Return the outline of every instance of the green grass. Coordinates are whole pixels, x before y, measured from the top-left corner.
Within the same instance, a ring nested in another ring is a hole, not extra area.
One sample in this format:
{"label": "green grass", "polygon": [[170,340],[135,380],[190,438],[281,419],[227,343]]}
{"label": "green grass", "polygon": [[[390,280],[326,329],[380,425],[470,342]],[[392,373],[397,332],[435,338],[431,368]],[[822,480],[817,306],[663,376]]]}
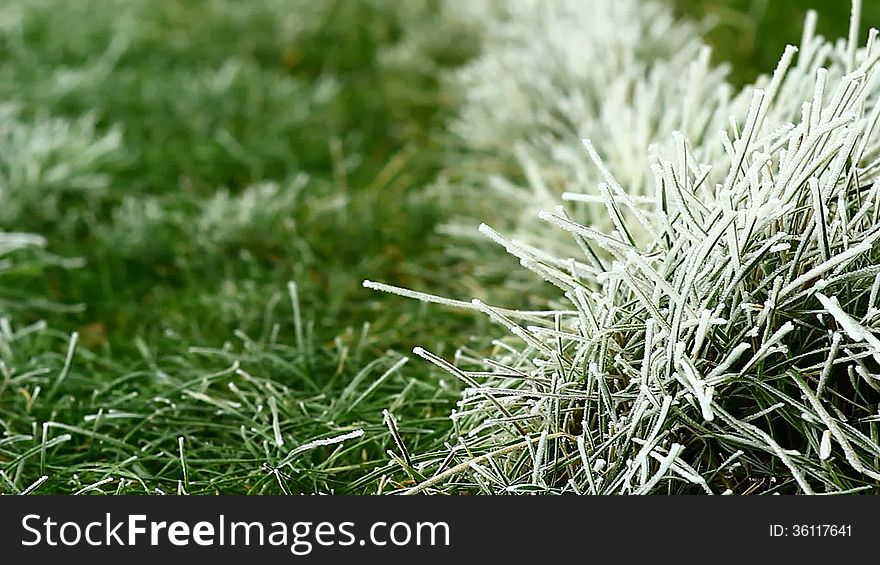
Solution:
{"label": "green grass", "polygon": [[[0,7],[0,230],[37,233],[46,238],[46,248],[16,251],[14,267],[2,271],[0,342],[0,492],[19,493],[46,475],[36,493],[104,492],[231,493],[380,491],[391,442],[381,411],[392,411],[411,452],[429,451],[449,436],[448,413],[458,398],[456,385],[421,361],[409,361],[379,381],[416,344],[450,357],[449,343],[463,344],[469,335],[493,335],[483,318],[443,311],[362,289],[363,278],[450,295],[483,295],[490,283],[470,268],[481,256],[448,254],[434,228],[455,213],[422,189],[457,160],[446,142],[445,123],[455,111],[455,96],[443,77],[478,49],[468,26],[441,12],[437,1],[129,0],[66,2],[14,0]],[[772,67],[785,43],[798,39],[803,9],[800,2],[677,2],[689,16],[719,15],[719,25],[711,35],[719,59],[737,61],[738,83]],[[822,7],[822,25],[838,34],[846,25],[847,7]],[[285,462],[295,448],[360,429],[365,435],[337,444],[314,447]],[[302,322],[298,325],[287,282],[296,282]],[[879,15],[869,4],[866,22]]]}
{"label": "green grass", "polygon": [[[20,13],[22,26],[5,32],[0,53],[3,100],[12,104],[6,121],[20,133],[6,145],[20,150],[3,171],[8,201],[2,215],[2,229],[40,233],[49,241],[43,255],[82,258],[81,269],[47,260],[20,262],[3,280],[13,322],[4,351],[0,425],[9,439],[0,446],[1,490],[16,492],[48,474],[38,493],[70,492],[111,477],[127,477],[123,491],[175,491],[184,479],[177,437],[185,436],[186,492],[281,492],[346,491],[365,468],[385,463],[387,436],[380,411],[390,405],[430,441],[455,398],[455,391],[422,365],[408,364],[374,387],[372,383],[400,358],[389,349],[405,349],[475,325],[468,319],[438,319],[419,304],[387,309],[383,297],[360,288],[367,275],[416,286],[444,261],[430,237],[440,213],[416,190],[431,181],[444,160],[437,132],[450,105],[437,73],[463,60],[472,44],[455,36],[410,36],[409,27],[426,26],[437,7],[428,2],[403,9],[389,2],[309,2],[139,1],[108,3],[17,2],[5,8]],[[310,450],[276,476],[271,470],[296,446],[359,428],[368,433],[342,447]],[[287,282],[296,282],[303,323],[299,340]],[[43,319],[49,328],[20,336],[15,331]],[[68,373],[64,369],[71,333],[79,335]],[[285,443],[275,447],[272,410]],[[50,448],[42,447],[64,433],[72,437]],[[115,480],[100,488],[113,493],[121,486]]]}

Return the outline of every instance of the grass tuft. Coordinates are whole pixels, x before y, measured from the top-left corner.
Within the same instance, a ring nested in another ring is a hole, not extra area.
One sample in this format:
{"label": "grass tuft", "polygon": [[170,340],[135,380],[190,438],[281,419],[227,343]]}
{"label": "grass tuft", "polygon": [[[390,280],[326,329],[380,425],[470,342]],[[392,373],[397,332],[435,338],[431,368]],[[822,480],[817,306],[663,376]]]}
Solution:
{"label": "grass tuft", "polygon": [[[476,300],[472,304],[508,333],[484,358],[457,354],[455,363],[420,348],[415,352],[466,383],[452,416],[456,428],[443,449],[418,454],[400,471],[395,493],[752,494],[834,494],[878,491],[880,474],[877,421],[880,345],[876,337],[878,262],[878,110],[876,30],[871,30],[866,48],[856,45],[858,16],[848,39],[832,43],[814,34],[815,14],[809,15],[800,48],[788,47],[773,74],[710,107],[700,106],[705,123],[726,123],[720,139],[674,131],[669,145],[653,147],[647,163],[653,175],[643,190],[630,179],[634,169],[604,156],[616,146],[607,139],[584,142],[593,173],[601,178],[592,202],[607,213],[606,219],[589,223],[559,208],[538,215],[548,225],[530,247],[485,226],[481,230],[556,292],[553,308],[543,312],[503,310]],[[627,23],[614,16],[631,13],[615,7],[583,9],[612,31]],[[574,237],[579,255],[554,255],[560,236]],[[663,75],[662,80],[687,92],[694,82],[684,73]],[[647,89],[651,75],[634,78],[636,92]],[[412,466],[426,478],[413,486],[407,481]],[[552,19],[555,8],[533,7]],[[407,294],[396,289],[370,284],[375,289]],[[617,132],[625,138],[636,133],[625,127]],[[552,133],[552,124],[530,131]]]}

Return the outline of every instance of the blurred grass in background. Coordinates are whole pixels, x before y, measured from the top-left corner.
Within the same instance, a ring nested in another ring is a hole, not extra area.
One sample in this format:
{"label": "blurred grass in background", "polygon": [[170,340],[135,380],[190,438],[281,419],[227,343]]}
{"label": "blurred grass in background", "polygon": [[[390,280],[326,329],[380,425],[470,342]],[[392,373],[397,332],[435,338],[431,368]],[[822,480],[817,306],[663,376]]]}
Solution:
{"label": "blurred grass in background", "polygon": [[[707,40],[713,47],[714,59],[719,62],[733,62],[730,78],[735,84],[741,85],[753,82],[759,74],[772,72],[786,44],[798,44],[802,33],[803,23],[808,10],[813,9],[819,13],[817,32],[831,39],[845,38],[848,34],[851,3],[847,0],[674,0],[674,4],[681,14],[702,21],[708,21],[714,24],[707,36]],[[880,3],[872,0],[863,0],[861,30],[864,39],[868,28],[880,26]]]}
{"label": "blurred grass in background", "polygon": [[[259,0],[88,0],[60,3],[49,0],[20,0],[0,6],[0,118],[4,132],[0,139],[0,229],[40,233],[53,255],[83,259],[78,269],[50,260],[19,263],[0,280],[8,322],[2,326],[0,404],[0,491],[20,492],[42,475],[50,477],[39,492],[72,492],[120,475],[131,481],[102,487],[108,491],[307,492],[346,489],[361,467],[386,462],[381,410],[390,407],[430,438],[432,417],[444,422],[456,392],[422,365],[412,364],[372,386],[400,357],[385,351],[418,341],[441,348],[442,337],[482,322],[436,315],[417,302],[384,307],[389,298],[363,290],[361,280],[371,277],[414,286],[443,255],[427,241],[442,213],[417,194],[444,164],[441,131],[453,101],[441,86],[442,74],[476,49],[472,36],[454,21],[438,23],[438,2]],[[368,430],[361,441],[347,442],[339,458],[332,447],[310,451],[276,471],[288,452],[318,437],[331,437],[359,428]],[[295,282],[300,313],[292,309],[287,282]],[[27,325],[44,319],[50,329]]]}

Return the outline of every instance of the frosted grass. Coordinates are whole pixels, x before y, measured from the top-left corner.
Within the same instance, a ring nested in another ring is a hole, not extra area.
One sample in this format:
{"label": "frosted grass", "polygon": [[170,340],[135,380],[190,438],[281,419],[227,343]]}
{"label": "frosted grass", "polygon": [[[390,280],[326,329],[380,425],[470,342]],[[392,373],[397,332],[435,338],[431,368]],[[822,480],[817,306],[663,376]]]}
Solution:
{"label": "frosted grass", "polygon": [[[800,47],[788,46],[773,74],[735,94],[704,56],[690,58],[690,72],[681,71],[684,54],[703,53],[696,30],[652,4],[612,2],[543,4],[523,0],[489,16],[487,26],[497,37],[467,75],[472,85],[493,83],[493,90],[473,91],[456,128],[472,145],[520,156],[534,195],[542,199],[544,227],[525,243],[483,224],[479,230],[520,261],[521,266],[558,289],[554,315],[530,319],[474,301],[450,300],[367,281],[364,286],[438,304],[481,311],[507,333],[487,360],[457,353],[454,363],[418,347],[414,352],[458,378],[467,386],[452,417],[457,429],[446,450],[415,455],[426,478],[399,492],[522,492],[613,494],[711,493],[716,494],[843,494],[879,488],[877,408],[880,403],[880,343],[875,335],[878,280],[877,220],[878,102],[876,29],[869,32],[867,46],[859,45],[859,2],[854,3],[849,39],[833,43],[815,34],[816,15],[809,13]],[[628,56],[643,45],[637,32],[665,31],[670,49],[647,67]],[[578,69],[580,57],[619,41],[624,60]],[[604,75],[614,68],[645,99],[618,96],[619,83]],[[535,153],[577,166],[552,170],[563,190],[547,188],[548,162]],[[602,210],[600,217],[559,208],[557,200]],[[662,94],[681,93],[666,105],[644,105]],[[529,57],[546,62],[547,69],[530,69]],[[632,124],[662,123],[649,134]],[[558,127],[549,116],[584,128]],[[521,233],[514,207],[512,231]],[[559,54],[573,53],[563,65]]]}

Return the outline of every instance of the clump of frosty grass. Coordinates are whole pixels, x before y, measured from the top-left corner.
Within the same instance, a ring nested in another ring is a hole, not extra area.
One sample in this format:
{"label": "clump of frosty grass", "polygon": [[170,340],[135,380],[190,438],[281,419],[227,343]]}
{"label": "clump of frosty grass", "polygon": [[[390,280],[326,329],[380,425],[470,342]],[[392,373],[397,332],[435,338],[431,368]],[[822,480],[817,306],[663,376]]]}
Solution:
{"label": "clump of frosty grass", "polygon": [[481,231],[506,248],[526,268],[559,289],[561,302],[554,310],[534,312],[509,311],[479,302],[452,301],[367,281],[365,286],[483,312],[512,335],[496,342],[491,358],[480,359],[463,350],[451,362],[418,347],[415,352],[467,384],[453,417],[456,433],[443,451],[413,455],[404,470],[415,484],[400,483],[404,492],[526,492],[610,494],[712,493],[716,494],[845,493],[880,490],[880,340],[874,330],[880,320],[880,204],[880,167],[877,30],[870,31],[866,47],[857,48],[859,3],[855,1],[850,39],[832,44],[814,34],[816,14],[809,15],[800,49],[788,48],[772,78],[746,90],[747,109],[730,115],[721,137],[697,141],[720,146],[724,157],[710,165],[696,157],[708,149],[680,134],[668,148],[656,148],[649,164],[653,174],[643,200],[630,197],[624,172],[606,164],[588,140],[585,148],[602,180],[598,194],[613,228],[603,230],[571,220],[561,208],[539,214],[549,226],[544,238],[572,237],[581,250],[579,257],[552,257],[510,240],[483,224]]}
{"label": "clump of frosty grass", "polygon": [[0,103],[0,203],[0,229],[20,226],[25,216],[32,222],[39,221],[50,222],[62,217],[67,205],[65,198],[75,194],[94,202],[105,196],[111,184],[109,175],[98,171],[103,166],[111,166],[121,159],[122,143],[122,131],[115,127],[104,133],[98,132],[96,115],[88,115],[72,120],[42,115],[31,119],[23,119],[20,106],[13,103]]}
{"label": "clump of frosty grass", "polygon": [[[537,209],[554,205],[560,194],[573,191],[595,203],[597,194],[584,195],[582,187],[603,180],[581,147],[580,138],[591,138],[630,195],[639,198],[647,192],[652,174],[647,157],[652,144],[671,143],[670,134],[677,130],[686,135],[701,160],[712,162],[723,153],[714,141],[728,114],[717,109],[730,103],[733,88],[724,81],[728,68],[710,65],[710,48],[704,44],[698,25],[676,19],[665,3],[641,0],[564,0],[558,1],[515,0],[497,3],[482,2],[468,7],[474,20],[481,22],[484,37],[481,55],[455,74],[463,98],[458,118],[450,126],[455,135],[487,178],[476,178],[479,189],[517,204],[526,216],[513,218],[517,228],[526,234]],[[510,179],[482,162],[482,155],[521,168],[521,179]],[[584,218],[592,223],[603,219],[595,206],[584,209]]]}

